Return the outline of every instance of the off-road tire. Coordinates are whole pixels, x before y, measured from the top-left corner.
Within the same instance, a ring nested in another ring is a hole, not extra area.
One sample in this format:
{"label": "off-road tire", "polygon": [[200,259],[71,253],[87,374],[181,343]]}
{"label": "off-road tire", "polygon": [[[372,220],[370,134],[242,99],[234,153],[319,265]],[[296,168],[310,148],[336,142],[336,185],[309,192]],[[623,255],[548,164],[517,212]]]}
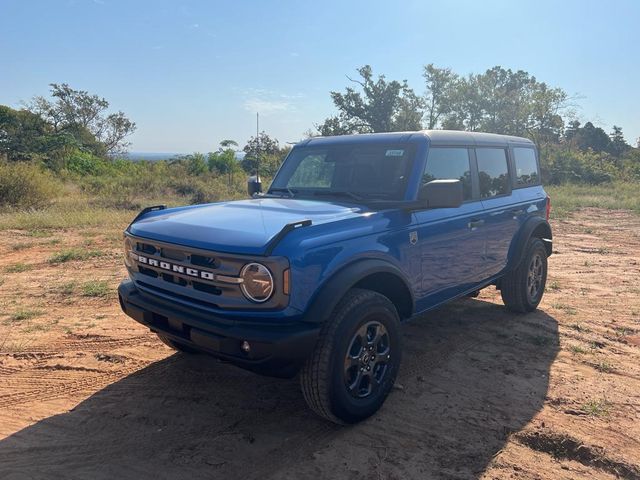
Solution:
{"label": "off-road tire", "polygon": [[[301,390],[308,405],[317,414],[332,422],[339,424],[349,424],[358,422],[374,414],[382,405],[393,386],[401,361],[401,345],[400,322],[397,310],[388,298],[376,292],[360,289],[351,289],[340,301],[329,318],[324,323],[314,350],[301,370],[300,377]],[[345,383],[345,364],[346,356],[357,332],[371,323],[382,325],[387,335],[390,349],[387,364],[387,369],[374,392],[367,398],[355,398]]]}
{"label": "off-road tire", "polygon": [[[517,267],[501,279],[501,295],[506,308],[514,312],[523,313],[534,311],[541,301],[546,283],[547,273],[547,253],[543,242],[540,238],[534,237],[529,240],[524,258]],[[539,284],[534,295],[531,294],[530,287],[528,281],[533,263],[536,258],[540,261],[541,271]]]}
{"label": "off-road tire", "polygon": [[163,335],[158,333],[157,335],[160,340],[165,344],[171,348],[180,352],[192,354],[199,353],[199,351],[187,345],[173,340]]}

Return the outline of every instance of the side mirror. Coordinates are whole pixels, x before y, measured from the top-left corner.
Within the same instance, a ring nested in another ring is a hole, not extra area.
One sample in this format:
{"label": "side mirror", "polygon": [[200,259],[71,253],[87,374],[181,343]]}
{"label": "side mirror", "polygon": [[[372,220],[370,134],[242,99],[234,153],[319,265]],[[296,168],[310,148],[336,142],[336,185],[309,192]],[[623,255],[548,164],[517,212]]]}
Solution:
{"label": "side mirror", "polygon": [[262,186],[261,179],[255,175],[249,177],[247,183],[247,187],[248,195],[251,197],[262,192]]}
{"label": "side mirror", "polygon": [[419,198],[422,203],[424,203],[426,208],[458,208],[463,202],[463,186],[461,180],[447,179],[433,180],[424,185],[420,189]]}

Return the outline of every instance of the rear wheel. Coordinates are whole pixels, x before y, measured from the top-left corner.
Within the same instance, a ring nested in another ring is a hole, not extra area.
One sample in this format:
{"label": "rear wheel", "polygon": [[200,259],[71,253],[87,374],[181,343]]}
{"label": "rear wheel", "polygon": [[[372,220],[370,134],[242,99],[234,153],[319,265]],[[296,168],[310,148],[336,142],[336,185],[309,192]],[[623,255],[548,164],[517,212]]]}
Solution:
{"label": "rear wheel", "polygon": [[543,241],[539,238],[531,238],[527,246],[525,257],[518,267],[505,276],[501,282],[501,294],[506,307],[510,310],[523,313],[532,311],[536,309],[542,298],[546,284],[547,272],[547,253]]}
{"label": "rear wheel", "polygon": [[187,345],[173,340],[163,335],[158,333],[157,335],[160,340],[165,344],[171,348],[178,351],[191,354],[199,352],[195,349]]}
{"label": "rear wheel", "polygon": [[300,378],[302,392],[311,409],[328,420],[341,424],[358,422],[374,414],[384,402],[395,381],[401,359],[400,323],[396,308],[386,297],[373,291],[354,289],[346,294],[324,325],[314,351],[303,367]]}

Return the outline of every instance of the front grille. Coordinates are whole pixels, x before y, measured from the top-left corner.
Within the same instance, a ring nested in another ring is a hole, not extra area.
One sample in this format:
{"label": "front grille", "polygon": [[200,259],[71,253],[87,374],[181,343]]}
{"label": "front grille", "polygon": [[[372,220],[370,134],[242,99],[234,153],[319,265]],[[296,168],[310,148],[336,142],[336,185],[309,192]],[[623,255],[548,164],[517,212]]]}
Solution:
{"label": "front grille", "polygon": [[138,265],[138,270],[141,274],[146,275],[153,278],[158,278],[159,275],[157,271]]}
{"label": "front grille", "polygon": [[136,242],[136,250],[150,255],[155,255],[157,251],[157,248],[153,245],[146,243],[140,242]]}
{"label": "front grille", "polygon": [[188,260],[188,255],[183,251],[167,248],[161,248],[161,257],[182,262]]}
{"label": "front grille", "polygon": [[205,256],[201,255],[193,254],[190,259],[192,264],[194,265],[213,269],[218,268],[219,264],[214,257]]}
{"label": "front grille", "polygon": [[226,290],[229,294],[231,288],[239,293],[240,278],[237,276],[240,265],[236,266],[232,261],[225,265],[221,258],[211,254],[186,248],[174,247],[154,242],[138,240],[133,243],[134,249],[131,255],[131,260],[135,270],[142,275],[182,287],[188,288],[211,295],[220,296]]}
{"label": "front grille", "polygon": [[[283,278],[284,272],[290,265],[285,257],[262,257],[257,259],[253,256],[201,249],[139,237],[126,232],[131,250],[126,263],[131,277],[137,286],[146,291],[177,302],[224,310],[243,310],[248,309],[263,310],[279,310],[286,307],[290,297],[278,288],[278,280]],[[262,263],[271,271],[276,284],[273,295],[267,302],[259,304],[250,301],[242,292],[240,273],[246,264],[255,261]]]}

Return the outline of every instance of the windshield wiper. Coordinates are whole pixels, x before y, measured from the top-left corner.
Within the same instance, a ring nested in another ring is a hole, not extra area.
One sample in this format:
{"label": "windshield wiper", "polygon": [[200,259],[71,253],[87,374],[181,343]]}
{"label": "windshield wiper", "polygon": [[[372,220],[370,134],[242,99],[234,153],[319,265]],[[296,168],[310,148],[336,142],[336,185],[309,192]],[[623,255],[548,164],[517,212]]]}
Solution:
{"label": "windshield wiper", "polygon": [[346,191],[319,190],[311,193],[317,196],[337,196],[348,197],[357,201],[362,201],[364,198],[361,196],[352,192]]}
{"label": "windshield wiper", "polygon": [[289,198],[294,198],[296,191],[293,190],[288,187],[272,187],[268,192],[268,193],[277,192],[287,193],[289,196]]}

